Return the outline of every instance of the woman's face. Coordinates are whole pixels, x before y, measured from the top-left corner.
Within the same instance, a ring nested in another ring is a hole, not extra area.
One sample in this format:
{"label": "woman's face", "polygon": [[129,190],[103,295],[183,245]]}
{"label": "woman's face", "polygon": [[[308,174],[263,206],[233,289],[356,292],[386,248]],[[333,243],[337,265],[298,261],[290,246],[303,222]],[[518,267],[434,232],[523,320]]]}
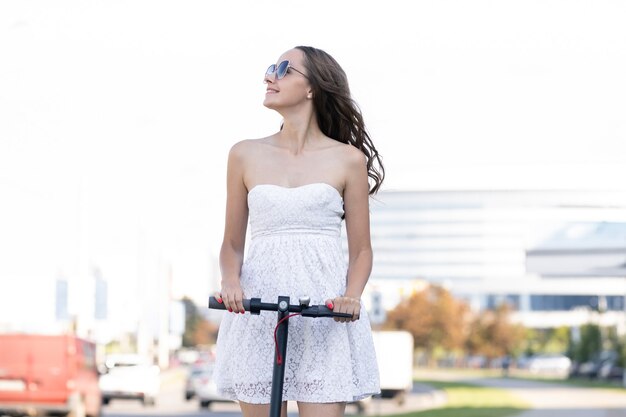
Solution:
{"label": "woman's face", "polygon": [[304,57],[304,53],[298,49],[291,49],[280,56],[276,64],[277,67],[282,61],[289,61],[289,68],[283,78],[278,79],[277,70],[271,75],[265,75],[264,81],[266,84],[266,92],[263,104],[270,109],[277,110],[283,109],[299,105],[309,100],[311,94],[309,81],[306,77],[307,72],[303,65]]}

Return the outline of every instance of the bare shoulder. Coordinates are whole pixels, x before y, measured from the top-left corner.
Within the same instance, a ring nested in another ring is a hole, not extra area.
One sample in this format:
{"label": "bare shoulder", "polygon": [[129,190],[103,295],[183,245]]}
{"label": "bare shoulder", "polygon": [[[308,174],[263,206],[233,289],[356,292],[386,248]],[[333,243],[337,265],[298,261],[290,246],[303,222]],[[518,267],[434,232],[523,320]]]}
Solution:
{"label": "bare shoulder", "polygon": [[231,148],[229,153],[231,157],[234,157],[238,159],[244,159],[250,155],[257,153],[263,148],[267,147],[267,138],[261,138],[257,139],[245,139],[235,143]]}
{"label": "bare shoulder", "polygon": [[344,166],[351,170],[360,170],[367,165],[367,159],[364,153],[353,145],[340,143],[339,150],[338,154],[342,161]]}
{"label": "bare shoulder", "polygon": [[328,171],[334,171],[342,184],[344,190],[344,197],[348,196],[345,193],[350,189],[358,189],[364,187],[367,189],[367,180],[368,176],[367,169],[367,159],[365,155],[361,150],[350,144],[347,144],[331,139],[334,143],[329,148],[330,152],[328,155],[327,162],[332,167]]}

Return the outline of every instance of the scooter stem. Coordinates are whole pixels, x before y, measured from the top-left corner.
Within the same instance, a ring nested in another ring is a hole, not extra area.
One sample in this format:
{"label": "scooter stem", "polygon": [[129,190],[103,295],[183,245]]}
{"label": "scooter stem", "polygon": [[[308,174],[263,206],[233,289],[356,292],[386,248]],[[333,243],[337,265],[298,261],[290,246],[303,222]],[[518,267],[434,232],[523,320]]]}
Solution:
{"label": "scooter stem", "polygon": [[[288,327],[289,318],[285,318],[289,312],[289,297],[285,296],[279,296],[278,301],[278,328],[276,333],[277,337],[277,343],[274,360],[273,377],[274,384],[272,384],[270,411],[270,417],[280,417],[281,413],[286,356],[287,347]],[[283,359],[279,362],[279,358]]]}

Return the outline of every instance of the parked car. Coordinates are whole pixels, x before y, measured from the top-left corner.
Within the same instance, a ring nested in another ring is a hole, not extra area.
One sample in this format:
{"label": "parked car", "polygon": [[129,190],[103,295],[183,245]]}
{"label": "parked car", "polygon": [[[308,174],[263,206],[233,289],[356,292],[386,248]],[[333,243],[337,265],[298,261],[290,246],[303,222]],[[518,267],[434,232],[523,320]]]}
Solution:
{"label": "parked car", "polygon": [[529,358],[526,362],[526,366],[529,371],[534,374],[564,377],[568,377],[572,363],[571,359],[564,355],[560,354],[545,354],[543,355],[536,355]]}
{"label": "parked car", "polygon": [[197,369],[197,374],[195,380],[195,395],[197,396],[201,408],[209,408],[212,402],[231,402],[231,400],[224,397],[218,393],[216,385],[213,378],[213,364],[205,364]]}
{"label": "parked car", "polygon": [[622,371],[621,367],[617,366],[618,357],[616,352],[612,351],[604,351],[595,355],[588,361],[578,364],[572,369],[571,376],[593,379],[597,378],[606,379],[621,379]]}
{"label": "parked car", "polygon": [[602,379],[609,380],[614,380],[623,381],[623,375],[624,371],[622,367],[618,365],[616,361],[612,360],[607,360],[603,362],[598,372],[598,377]]}
{"label": "parked car", "polygon": [[106,373],[100,377],[100,387],[102,394],[102,403],[106,405],[113,399],[136,399],[141,401],[145,405],[155,405],[160,388],[160,368],[152,363],[148,358],[137,354],[116,354],[107,356],[105,363],[106,369]]}
{"label": "parked car", "polygon": [[580,363],[576,368],[576,372],[571,374],[574,376],[591,379],[597,378],[600,370],[602,366],[602,361],[598,360],[591,360],[586,362]]}
{"label": "parked car", "polygon": [[7,334],[0,334],[0,415],[66,415],[70,417],[99,416],[101,409],[101,395],[99,387],[95,343],[69,335]]}
{"label": "parked car", "polygon": [[185,399],[189,401],[195,397],[197,393],[198,388],[201,383],[202,378],[206,378],[207,370],[213,369],[210,365],[202,363],[204,364],[197,364],[191,366],[187,375],[185,386]]}

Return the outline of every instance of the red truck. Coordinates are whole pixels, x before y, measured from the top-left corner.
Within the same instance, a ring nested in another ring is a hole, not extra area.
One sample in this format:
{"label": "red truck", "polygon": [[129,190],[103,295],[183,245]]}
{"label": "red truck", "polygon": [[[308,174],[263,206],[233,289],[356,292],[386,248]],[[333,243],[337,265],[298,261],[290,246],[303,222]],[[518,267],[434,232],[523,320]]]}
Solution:
{"label": "red truck", "polygon": [[99,417],[101,410],[101,393],[99,387],[99,376],[97,368],[95,343],[70,335],[0,334],[0,415],[18,416],[27,415],[65,415],[69,417]]}

